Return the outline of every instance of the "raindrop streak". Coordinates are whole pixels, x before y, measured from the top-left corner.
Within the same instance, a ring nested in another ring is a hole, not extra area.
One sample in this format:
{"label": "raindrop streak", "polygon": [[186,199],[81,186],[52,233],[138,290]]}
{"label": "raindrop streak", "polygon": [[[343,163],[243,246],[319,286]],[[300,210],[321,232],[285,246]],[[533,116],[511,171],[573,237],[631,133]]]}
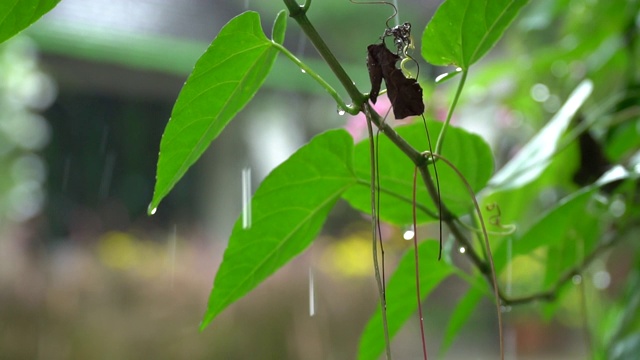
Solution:
{"label": "raindrop streak", "polygon": [[301,36],[298,38],[298,42],[295,53],[298,58],[302,58],[304,54],[306,46],[307,39],[306,36]]}
{"label": "raindrop streak", "polygon": [[65,159],[63,171],[62,184],[61,190],[64,192],[66,190],[68,183],[70,169],[71,159],[68,155]]}
{"label": "raindrop streak", "polygon": [[393,0],[393,4],[396,10],[395,19],[395,24],[396,26],[400,25],[400,20],[399,22],[400,17],[398,9],[399,9],[398,1],[397,0]]}
{"label": "raindrop streak", "polygon": [[517,336],[517,332],[513,327],[509,327],[505,334],[505,358],[512,359],[517,359],[517,352],[518,348],[517,345],[518,341]]}
{"label": "raindrop streak", "polygon": [[510,296],[512,292],[512,255],[512,239],[509,237],[507,240],[507,263],[508,265],[507,270],[506,287],[505,291],[507,296]]}
{"label": "raindrop streak", "polygon": [[242,223],[243,229],[247,229],[251,227],[251,168],[244,168],[242,171]]}
{"label": "raindrop streak", "polygon": [[[168,241],[168,249],[170,265],[171,284],[171,288],[175,287],[174,286],[175,274],[176,248],[177,242],[177,225],[174,224],[172,233]],[[154,211],[155,213],[155,208]]]}
{"label": "raindrop streak", "polygon": [[99,196],[103,199],[107,197],[111,183],[111,179],[112,179],[116,156],[112,153],[109,153],[106,158],[102,176],[99,189]]}
{"label": "raindrop streak", "polygon": [[309,314],[311,318],[315,315],[315,290],[314,277],[313,270],[310,266],[309,269],[309,273],[308,271],[309,277]]}
{"label": "raindrop streak", "polygon": [[103,131],[100,147],[100,154],[104,154],[106,151],[106,147],[109,133],[109,129],[108,125],[105,125]]}

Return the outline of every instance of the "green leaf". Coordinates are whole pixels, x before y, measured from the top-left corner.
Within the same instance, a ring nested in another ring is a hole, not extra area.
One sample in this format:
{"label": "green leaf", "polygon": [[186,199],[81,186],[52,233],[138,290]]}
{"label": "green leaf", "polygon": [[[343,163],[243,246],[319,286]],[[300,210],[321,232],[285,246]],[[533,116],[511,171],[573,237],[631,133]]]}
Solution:
{"label": "green leaf", "polygon": [[353,140],[345,130],[334,130],[317,136],[269,174],[257,190],[252,200],[252,223],[250,228],[243,228],[242,219],[238,219],[234,227],[220,267],[216,275],[208,306],[201,325],[202,330],[226,307],[247,293],[308,246],[317,235],[329,212],[344,191],[356,183],[356,179],[352,169],[353,159]]}
{"label": "green leaf", "polygon": [[446,352],[452,344],[455,338],[464,324],[468,321],[482,297],[483,293],[481,290],[475,287],[470,287],[469,289],[463,298],[459,300],[447,326],[440,350],[440,358],[444,358]]}
{"label": "green leaf", "polygon": [[495,191],[521,187],[537,179],[548,165],[552,156],[556,151],[559,139],[566,130],[577,111],[582,106],[593,90],[593,82],[584,79],[573,92],[563,106],[548,124],[542,129],[502,168],[494,175],[490,182],[490,189]]}
{"label": "green leaf", "polygon": [[[417,309],[417,302],[415,272],[415,252],[413,248],[402,257],[396,270],[390,278],[386,290],[388,327],[390,336],[394,336]],[[446,262],[437,260],[439,245],[437,241],[429,240],[423,242],[417,247],[420,261],[420,298],[424,299],[437,285],[454,272],[453,266]],[[358,360],[377,359],[384,349],[384,339],[380,306],[367,323],[360,340],[358,356]],[[429,316],[429,309],[423,306],[423,316],[428,322]]]}
{"label": "green leaf", "polygon": [[254,12],[245,12],[226,24],[196,64],[181,91],[176,102],[161,141],[154,195],[148,211],[152,214],[160,202],[202,154],[230,121],[248,102],[252,98],[263,83],[275,60],[277,51],[262,31],[259,15]]}
{"label": "green leaf", "polygon": [[272,40],[279,44],[283,44],[285,36],[286,29],[287,23],[287,13],[283,10],[278,13],[273,25],[272,34]]}
{"label": "green leaf", "polygon": [[46,13],[55,7],[60,0],[2,0],[0,3],[0,44],[26,28],[37,20]]}
{"label": "green leaf", "polygon": [[[379,138],[378,165],[381,191],[379,211],[382,220],[398,225],[412,224],[412,202],[414,165],[403,153],[381,134]],[[493,158],[490,148],[483,139],[462,129],[450,126],[447,135],[447,144],[443,149],[442,155],[455,164],[464,175],[475,191],[482,189],[486,184],[493,171]],[[355,167],[360,186],[353,187],[343,197],[355,208],[366,213],[370,213],[370,166],[369,141],[365,140],[357,144],[355,151]],[[441,163],[437,163],[437,169],[443,203],[456,215],[467,213],[473,205],[465,186],[453,170]],[[415,148],[421,151],[428,150],[429,146],[423,124],[419,123],[397,128],[398,133]],[[428,195],[420,177],[417,182],[417,221],[423,223],[434,219],[427,214],[424,209],[437,213],[437,207]],[[434,136],[440,132],[443,123],[430,121],[428,125],[429,134]]]}
{"label": "green leaf", "polygon": [[456,65],[466,70],[488,52],[495,44],[518,14],[523,6],[527,4],[528,0],[446,0],[438,9],[425,29],[422,39],[422,56],[433,65]]}
{"label": "green leaf", "polygon": [[[539,248],[544,246],[548,246],[561,241],[566,241],[565,238],[570,231],[580,230],[580,219],[586,218],[585,209],[594,192],[594,189],[585,189],[561,201],[560,204],[545,214],[524,234],[512,242],[512,258],[522,255],[527,255]],[[500,246],[494,253],[494,261],[497,273],[503,270],[507,263],[507,252],[506,246]]]}
{"label": "green leaf", "polygon": [[[620,167],[615,167],[606,173],[594,184],[584,188],[568,196],[559,202],[559,204],[546,213],[526,232],[514,240],[512,246],[512,259],[518,256],[531,254],[534,250],[546,246],[564,246],[562,242],[579,240],[584,242],[583,254],[588,254],[598,238],[597,225],[601,214],[589,206],[593,196],[599,188],[614,181],[625,179],[636,175],[627,171]],[[493,254],[496,272],[499,273],[508,265],[506,241],[503,241]],[[560,261],[564,271],[576,259],[572,256],[566,260],[558,259],[553,261]],[[561,275],[558,265],[554,263],[558,276]],[[545,280],[547,284],[553,280]]]}

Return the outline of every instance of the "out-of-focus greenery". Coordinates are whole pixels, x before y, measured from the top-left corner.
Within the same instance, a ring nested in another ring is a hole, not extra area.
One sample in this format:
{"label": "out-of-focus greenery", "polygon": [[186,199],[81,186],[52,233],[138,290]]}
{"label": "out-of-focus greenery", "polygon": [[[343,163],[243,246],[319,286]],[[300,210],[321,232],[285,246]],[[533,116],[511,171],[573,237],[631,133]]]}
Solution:
{"label": "out-of-focus greenery", "polygon": [[[640,214],[638,182],[640,155],[639,0],[541,0],[530,2],[494,51],[481,60],[453,51],[453,58],[436,64],[453,63],[471,71],[453,122],[466,128],[463,139],[472,137],[468,129],[479,129],[494,149],[493,158],[499,170],[506,163],[523,172],[539,166],[525,182],[483,177],[477,188],[491,235],[505,312],[513,311],[520,303],[534,304],[517,314],[557,320],[570,326],[586,328],[586,345],[595,359],[627,359],[640,352],[640,300],[637,239]],[[272,174],[257,193],[254,229],[244,230],[238,222],[214,289],[208,321],[312,242],[330,207],[347,190],[361,193],[359,209],[366,213],[367,171],[356,172],[367,156],[353,157],[351,143],[344,132],[334,131],[318,137]],[[44,198],[41,188],[45,170],[36,153],[46,143],[48,131],[44,122],[31,112],[45,106],[54,93],[46,78],[31,65],[28,47],[16,42],[3,49],[0,78],[0,137],[0,165],[12,171],[0,184],[4,216],[23,221],[37,212]],[[188,72],[203,48],[203,43],[133,36],[122,42],[102,39],[102,34],[82,34],[92,40],[69,46],[73,31],[64,24],[32,32],[50,50],[90,59],[174,73]],[[383,23],[370,21],[370,16],[386,17],[387,7],[316,1],[308,14],[341,62],[360,65],[347,66],[361,90],[367,88],[362,57],[367,44],[377,41]],[[107,267],[131,269],[150,250],[125,233],[110,233],[99,243],[98,256]],[[457,274],[472,287],[454,311],[445,334],[444,348],[449,347],[484,295],[490,294],[479,271],[462,272],[462,265]],[[441,119],[452,98],[456,80],[454,76],[443,87],[435,87],[429,78],[426,83],[430,117]],[[489,171],[493,165],[487,156],[473,163],[475,152],[456,145],[451,134],[442,155],[454,160],[463,173],[474,165]],[[291,89],[299,83],[283,74],[301,73],[293,66],[279,60],[265,84]],[[472,229],[473,246],[465,249],[449,244],[445,249],[446,266],[453,266],[457,251],[487,253]],[[195,112],[168,132],[168,138],[183,139],[183,131],[204,118]],[[382,203],[386,211],[399,209],[406,212],[409,193],[384,189],[403,201]],[[471,204],[463,204],[451,214],[471,229],[478,226],[475,215],[462,216]],[[477,20],[442,11],[444,31],[458,29],[452,21]],[[476,46],[477,54],[484,54],[507,27],[503,22],[497,31],[479,29],[492,40],[487,48]],[[210,139],[203,141],[200,133],[194,132],[195,144],[180,144],[179,151],[204,150]],[[320,62],[309,59],[308,63],[334,86],[338,84]],[[261,2],[256,5],[262,12],[275,12],[283,7],[280,2]],[[214,296],[222,284],[242,289],[220,299]],[[186,103],[205,93],[207,83],[192,94],[189,85],[185,85]],[[597,180],[613,167],[623,174],[615,181]],[[471,2],[448,0],[443,8],[456,10]],[[532,154],[528,160],[512,156],[531,138],[523,153]],[[381,165],[396,164],[406,160],[399,152]],[[459,34],[462,38],[476,36],[477,24]],[[302,92],[315,85],[307,77],[298,84]],[[428,21],[406,17],[416,28],[422,29]],[[262,79],[248,88],[238,87],[250,98]],[[219,73],[208,73],[214,83],[218,75],[239,70],[232,66]],[[411,271],[402,271],[400,283],[410,284]],[[433,257],[420,257],[426,275]],[[418,205],[424,223],[432,209]],[[285,46],[302,48],[298,54],[308,56],[302,45],[289,41]],[[443,47],[465,47],[454,38]],[[420,52],[429,60],[429,43],[424,43]],[[405,319],[391,318],[391,324],[397,330]],[[275,52],[267,37],[259,42]],[[318,192],[322,188],[332,189],[329,195]],[[409,173],[403,188],[410,189]],[[195,109],[206,114],[206,104]],[[407,6],[401,13],[413,16]],[[298,181],[321,184],[303,186]],[[295,199],[288,198],[294,185]],[[270,234],[265,240],[254,234]],[[291,235],[302,233],[302,241]],[[244,52],[240,45],[233,54]],[[161,56],[171,48],[171,56]],[[531,159],[542,162],[530,166]],[[208,123],[195,131],[209,128]]]}
{"label": "out-of-focus greenery", "polygon": [[52,80],[38,68],[35,45],[26,38],[19,38],[0,45],[0,166],[4,174],[0,179],[0,223],[6,221],[21,222],[29,219],[40,212],[45,200],[44,184],[47,174],[46,166],[38,153],[49,141],[50,129],[46,120],[37,113],[46,108],[55,99],[56,87]]}

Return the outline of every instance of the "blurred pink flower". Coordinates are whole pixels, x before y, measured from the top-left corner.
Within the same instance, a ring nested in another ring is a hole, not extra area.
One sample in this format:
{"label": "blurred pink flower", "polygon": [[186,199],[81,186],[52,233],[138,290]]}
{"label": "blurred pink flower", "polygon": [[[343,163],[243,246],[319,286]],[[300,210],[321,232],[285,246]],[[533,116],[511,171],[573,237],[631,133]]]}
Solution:
{"label": "blurred pink flower", "polygon": [[[367,137],[367,120],[362,112],[357,115],[349,117],[344,127],[351,135],[356,142],[361,140]],[[410,123],[414,117],[409,117],[396,122],[393,116],[393,111],[391,111],[391,103],[386,95],[378,97],[377,103],[373,107],[376,112],[382,116],[386,116],[386,121],[391,120],[390,124],[394,126]]]}

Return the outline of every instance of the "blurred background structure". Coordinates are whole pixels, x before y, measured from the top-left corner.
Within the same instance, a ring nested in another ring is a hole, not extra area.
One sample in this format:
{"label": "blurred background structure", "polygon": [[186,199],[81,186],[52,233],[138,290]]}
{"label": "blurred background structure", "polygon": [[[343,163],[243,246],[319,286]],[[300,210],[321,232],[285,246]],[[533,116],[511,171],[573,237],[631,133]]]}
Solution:
{"label": "blurred background structure", "polygon": [[[5,172],[0,182],[0,359],[354,359],[359,336],[376,304],[377,295],[372,275],[367,220],[340,203],[318,241],[310,249],[226,312],[201,334],[197,329],[231,228],[241,212],[242,170],[250,167],[255,190],[261,178],[316,133],[336,126],[364,130],[337,113],[336,105],[310,78],[281,56],[264,87],[163,202],[155,216],[145,215],[152,195],[159,142],[174,101],[194,63],[228,19],[248,9],[260,11],[267,35],[277,12],[285,7],[279,1],[129,0],[65,0],[31,28],[0,47],[0,165]],[[496,85],[477,77],[463,100],[468,106],[457,121],[494,140],[495,151],[506,156],[512,145],[527,138],[558,108],[569,89],[553,90],[532,80],[509,100],[516,110],[506,113],[502,98],[514,88],[507,78]],[[347,0],[314,1],[310,17],[361,89],[368,88],[364,49],[381,35],[391,11],[387,6],[350,4]],[[514,358],[582,358],[587,351],[571,312],[563,320],[545,325],[524,308],[508,315],[507,340]],[[455,343],[446,358],[495,358],[492,304],[483,304]],[[461,281],[450,280],[427,301],[428,342],[435,355],[452,307],[466,287]],[[289,22],[285,45],[339,88],[293,21]],[[548,25],[559,15],[539,7],[531,8],[514,32],[544,39]],[[441,1],[400,1],[400,19],[422,30]],[[394,343],[399,359],[414,358],[419,352],[416,324],[406,327]],[[401,229],[387,228],[390,264],[406,249]],[[450,87],[434,90],[432,85],[424,85],[435,114],[446,109]],[[315,275],[315,315],[309,316],[309,270]],[[588,71],[574,64],[558,63],[553,66],[562,76],[573,71]],[[420,62],[421,81],[432,84],[435,70]],[[500,45],[523,53],[522,45],[512,41]]]}

